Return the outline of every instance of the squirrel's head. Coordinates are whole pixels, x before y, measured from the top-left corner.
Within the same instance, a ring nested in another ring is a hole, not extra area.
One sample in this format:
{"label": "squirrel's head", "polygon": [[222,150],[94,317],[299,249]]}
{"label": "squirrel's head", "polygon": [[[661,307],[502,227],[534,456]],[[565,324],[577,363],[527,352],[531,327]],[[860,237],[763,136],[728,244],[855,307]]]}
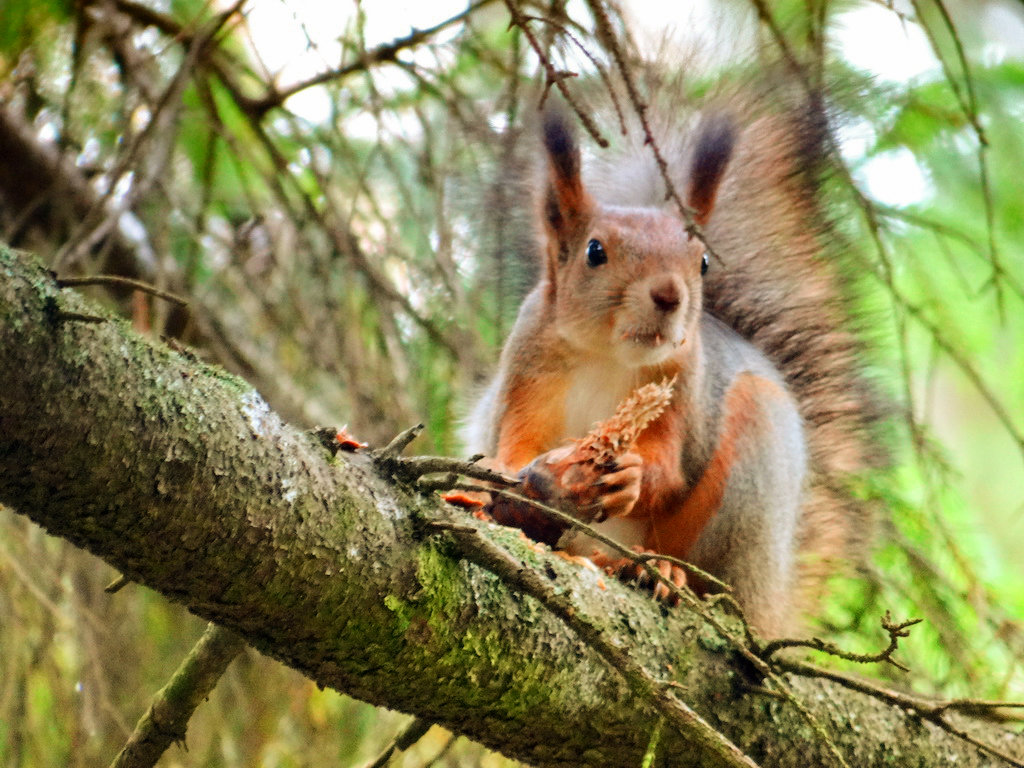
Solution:
{"label": "squirrel's head", "polygon": [[[692,234],[675,208],[604,206],[590,196],[582,184],[580,149],[566,112],[550,108],[545,115],[542,134],[547,157],[547,183],[543,201],[545,298],[553,307],[556,330],[570,345],[587,354],[611,355],[622,365],[637,367],[660,365],[685,354],[686,344],[696,333],[703,302],[702,277],[710,265],[703,242]],[[703,228],[712,215],[718,190],[733,149],[735,134],[732,122],[721,115],[704,119],[694,147],[684,199],[695,223]]]}

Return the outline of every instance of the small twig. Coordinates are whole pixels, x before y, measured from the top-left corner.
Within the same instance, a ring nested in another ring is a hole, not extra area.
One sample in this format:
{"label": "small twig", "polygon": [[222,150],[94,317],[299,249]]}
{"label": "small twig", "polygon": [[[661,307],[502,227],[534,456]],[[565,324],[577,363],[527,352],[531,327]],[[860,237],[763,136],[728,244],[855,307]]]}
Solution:
{"label": "small twig", "polygon": [[[291,183],[293,190],[299,197],[302,207],[311,220],[318,222],[323,231],[327,232],[332,239],[337,250],[351,260],[354,265],[368,280],[376,292],[382,299],[395,304],[425,331],[432,340],[449,351],[456,360],[461,358],[459,344],[427,317],[417,311],[407,295],[395,287],[387,276],[380,271],[366,255],[344,217],[337,213],[337,223],[332,223],[323,207],[314,200],[312,195],[305,185],[297,183],[291,171],[289,162],[265,130],[260,120],[245,109],[246,98],[241,87],[224,71],[218,75],[234,101],[247,116],[251,128],[270,159],[283,178]],[[283,186],[276,185],[278,195],[282,201],[288,204]]]}
{"label": "small twig", "polygon": [[366,765],[365,768],[384,768],[395,753],[404,751],[416,743],[432,727],[433,723],[415,716],[381,753],[376,759]]}
{"label": "small twig", "polygon": [[376,461],[387,461],[397,459],[409,444],[421,434],[425,427],[424,423],[419,423],[401,432],[395,437],[385,446],[372,454]]}
{"label": "small twig", "polygon": [[983,200],[987,234],[988,256],[992,272],[989,283],[995,287],[997,308],[1001,319],[1005,320],[1005,308],[1000,278],[1007,273],[1001,261],[996,241],[995,208],[990,177],[988,160],[989,140],[980,120],[978,104],[970,62],[964,51],[963,44],[951,17],[942,0],[935,0],[933,5],[939,14],[954,48],[964,81],[962,90],[952,69],[947,62],[935,33],[926,21],[918,0],[912,0],[920,28],[924,31],[943,70],[946,80],[964,115],[970,123],[978,141],[977,157],[980,187]]}
{"label": "small twig", "polygon": [[254,113],[260,117],[269,110],[280,106],[290,97],[311,87],[328,83],[342,79],[351,74],[368,71],[375,64],[396,61],[398,53],[405,49],[414,47],[447,28],[461,22],[486,5],[490,4],[493,0],[478,0],[459,13],[426,29],[414,29],[408,35],[377,46],[362,53],[353,63],[314,75],[307,79],[283,88],[276,88],[271,84],[263,97],[249,101],[250,106]]}
{"label": "small twig", "polygon": [[574,44],[592,64],[600,77],[611,100],[613,108],[619,121],[621,131],[624,136],[627,132],[627,128],[624,115],[616,92],[606,69],[586,47],[566,26],[546,17],[527,15],[522,18],[526,21],[535,20],[546,24],[557,30]]}
{"label": "small twig", "polygon": [[470,483],[457,482],[447,487],[450,489],[471,492],[488,492],[518,502],[527,504],[555,520],[606,545],[634,563],[643,567],[648,576],[656,583],[661,582],[679,599],[692,607],[696,607],[701,603],[692,591],[681,589],[661,575],[659,571],[649,563],[656,560],[664,560],[679,566],[719,588],[727,592],[731,591],[731,586],[689,562],[675,557],[657,553],[637,553],[590,525],[581,521],[569,514],[558,509],[510,490],[490,488]]}
{"label": "small twig", "polygon": [[650,739],[641,763],[641,768],[650,768],[654,764],[654,760],[657,754],[657,749],[664,724],[664,717],[659,717],[654,726],[651,733]]}
{"label": "small twig", "polygon": [[914,22],[915,20],[911,14],[901,11],[895,7],[893,0],[869,0],[874,4],[882,7],[894,14],[900,22],[905,28],[908,22]]}
{"label": "small twig", "polygon": [[[182,107],[180,97],[205,49],[213,42],[222,26],[241,8],[245,0],[239,0],[233,6],[217,16],[187,44],[184,58],[170,82],[161,95],[148,122],[123,155],[109,175],[107,191],[91,207],[77,227],[73,237],[61,247],[53,262],[59,266],[75,262],[89,250],[103,241],[117,226],[123,215],[157,184],[172,155],[172,142],[177,130],[177,117]],[[123,178],[131,180],[127,189],[114,204],[115,192]],[[136,169],[128,174],[129,166],[137,160],[141,160]],[[149,151],[144,158],[141,152],[148,147]]]}
{"label": "small twig", "polygon": [[427,524],[432,528],[441,531],[447,531],[468,534],[477,532],[477,528],[467,523],[465,524],[444,520],[429,520]]}
{"label": "small twig", "polygon": [[[827,149],[844,184],[854,198],[855,203],[862,213],[882,268],[882,273],[873,275],[881,280],[895,301],[912,317],[928,331],[934,341],[970,380],[975,389],[987,403],[1006,431],[1017,445],[1020,455],[1024,459],[1024,432],[1017,429],[1006,408],[994,394],[965,354],[946,339],[935,324],[929,321],[921,307],[908,300],[896,287],[895,272],[888,249],[882,238],[882,229],[875,206],[858,187],[831,133],[826,133]],[[787,66],[800,83],[806,94],[811,97],[815,91],[764,0],[752,0],[759,17],[768,28],[784,56]]]}
{"label": "small twig", "polygon": [[[1003,709],[1024,709],[1024,702],[1017,702],[970,699],[954,699],[942,703],[936,707],[936,712],[952,711],[967,715],[982,716],[987,717],[995,711]],[[1004,720],[1021,720],[1023,716],[1010,716],[997,719]]]}
{"label": "small twig", "polygon": [[[437,766],[441,765],[441,761],[453,747],[458,737],[454,734],[450,734],[442,747],[438,752],[428,763],[424,764],[423,768],[434,768]],[[448,765],[447,761],[445,764]]]}
{"label": "small twig", "polygon": [[143,281],[114,275],[93,275],[95,276],[79,277],[55,278],[59,288],[95,285],[110,285],[127,288],[144,292],[183,307],[189,306],[187,300],[171,292],[159,288]]}
{"label": "small twig", "polygon": [[[408,458],[402,461],[404,471],[415,477],[445,473],[465,476],[480,480],[508,486],[513,486],[519,483],[519,479],[479,465],[474,461],[467,461],[445,457],[424,456]],[[423,480],[424,487],[428,485],[429,481]]]}
{"label": "small twig", "polygon": [[[780,658],[773,662],[780,668],[793,674],[829,680],[850,689],[897,706],[910,714],[932,723],[948,733],[965,741],[985,752],[997,757],[1018,768],[1024,768],[1024,763],[1018,758],[983,742],[949,722],[944,715],[950,711],[969,712],[973,709],[995,709],[997,703],[967,700],[931,701],[882,687],[866,680],[846,675],[837,671],[820,668],[810,663]],[[1024,707],[1024,702],[998,704],[1005,707]]]}
{"label": "small twig", "polygon": [[889,646],[876,654],[858,654],[845,651],[835,644],[818,638],[804,639],[779,639],[769,642],[762,648],[761,655],[763,659],[767,660],[778,651],[785,648],[804,647],[824,652],[833,656],[858,663],[875,663],[886,661],[905,672],[909,672],[909,668],[893,659],[892,655],[898,647],[899,639],[909,636],[909,627],[921,623],[922,619],[913,619],[899,623],[892,623],[890,615],[887,611],[881,620],[882,627],[889,635]]}
{"label": "small twig", "polygon": [[453,472],[437,475],[429,479],[425,478],[420,478],[416,484],[418,489],[424,493],[439,492],[450,490],[456,490],[458,485],[462,482],[461,477],[458,473]]}
{"label": "small twig", "polygon": [[547,87],[544,95],[553,86],[557,88],[568,105],[579,118],[585,129],[600,147],[605,148],[609,147],[609,142],[602,136],[598,127],[591,116],[583,110],[563,81],[574,74],[556,70],[540,43],[529,28],[528,19],[519,9],[515,0],[504,0],[505,4],[509,10],[511,18],[510,26],[514,26],[520,29],[537,56],[546,73],[547,81]]}
{"label": "small twig", "polygon": [[644,143],[649,146],[666,189],[666,200],[671,200],[675,205],[686,226],[687,233],[701,242],[710,257],[721,263],[725,262],[708,241],[702,227],[695,221],[692,210],[684,201],[672,181],[668,164],[656,141],[647,115],[648,105],[642,98],[624,54],[617,40],[606,10],[603,6],[601,0],[587,0],[587,4],[595,20],[599,38],[612,55],[621,76],[634,111],[640,122],[644,135]]}
{"label": "small twig", "polygon": [[789,697],[786,693],[769,688],[765,686],[748,684],[744,686],[744,690],[756,695],[764,696],[770,698],[783,701],[789,701]]}
{"label": "small twig", "polygon": [[121,574],[107,585],[104,589],[104,592],[110,594],[115,594],[131,583],[131,579],[122,574]]}
{"label": "small twig", "polygon": [[108,318],[95,315],[60,310],[55,313],[55,319],[59,321],[68,321],[98,324],[107,322]]}

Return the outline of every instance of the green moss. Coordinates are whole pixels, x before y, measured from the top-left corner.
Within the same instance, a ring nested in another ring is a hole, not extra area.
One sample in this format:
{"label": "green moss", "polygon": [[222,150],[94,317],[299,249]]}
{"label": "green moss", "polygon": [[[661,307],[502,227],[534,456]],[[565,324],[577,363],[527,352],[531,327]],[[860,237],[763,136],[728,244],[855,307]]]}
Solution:
{"label": "green moss", "polygon": [[[474,595],[474,605],[466,606],[464,563],[451,555],[441,543],[421,548],[417,571],[417,577],[422,589],[417,605],[426,611],[426,619],[436,646],[435,651],[444,653],[436,660],[437,667],[451,670],[455,678],[460,678],[469,670],[486,671],[486,679],[473,679],[462,695],[479,697],[481,705],[497,706],[509,718],[524,716],[561,695],[557,690],[558,680],[551,677],[549,668],[523,663],[523,653],[512,653],[510,646],[517,640],[506,631],[477,632],[474,626],[486,626],[492,622],[476,622],[465,618],[490,609],[485,595]],[[523,607],[529,619],[533,619],[532,601],[527,601]],[[494,608],[508,605],[496,602]]]}
{"label": "green moss", "polygon": [[528,718],[532,712],[541,711],[548,706],[553,699],[562,695],[553,679],[545,680],[540,670],[528,665],[520,668],[519,673],[513,676],[514,682],[500,698],[499,703],[510,719],[516,720]]}
{"label": "green moss", "polygon": [[397,620],[396,630],[396,634],[404,634],[411,624],[412,620],[413,609],[409,603],[394,595],[387,595],[384,599],[384,604],[388,609],[394,613]]}
{"label": "green moss", "polygon": [[243,379],[229,372],[222,368],[204,363],[200,361],[198,365],[201,374],[205,376],[213,379],[224,385],[237,394],[244,394],[253,390],[253,386]]}
{"label": "green moss", "polygon": [[500,661],[504,656],[503,650],[504,642],[498,633],[478,634],[468,630],[463,637],[461,648],[464,652],[480,659],[486,659],[490,665],[495,666],[500,665]]}
{"label": "green moss", "polygon": [[446,548],[438,543],[421,548],[417,569],[417,579],[423,590],[425,602],[440,621],[445,624],[460,613],[464,605],[464,596],[457,591],[461,585],[460,562],[446,551]]}

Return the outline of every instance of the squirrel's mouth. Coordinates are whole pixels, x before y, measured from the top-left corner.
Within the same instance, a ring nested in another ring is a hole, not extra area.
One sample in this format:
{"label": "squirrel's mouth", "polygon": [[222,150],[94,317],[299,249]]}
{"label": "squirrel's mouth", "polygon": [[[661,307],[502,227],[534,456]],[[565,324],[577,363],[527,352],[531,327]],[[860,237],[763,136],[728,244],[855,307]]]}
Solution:
{"label": "squirrel's mouth", "polygon": [[633,345],[646,348],[653,349],[666,345],[674,347],[682,346],[685,341],[685,336],[680,335],[678,338],[674,338],[660,330],[637,329],[633,328],[623,332],[620,337],[624,341]]}

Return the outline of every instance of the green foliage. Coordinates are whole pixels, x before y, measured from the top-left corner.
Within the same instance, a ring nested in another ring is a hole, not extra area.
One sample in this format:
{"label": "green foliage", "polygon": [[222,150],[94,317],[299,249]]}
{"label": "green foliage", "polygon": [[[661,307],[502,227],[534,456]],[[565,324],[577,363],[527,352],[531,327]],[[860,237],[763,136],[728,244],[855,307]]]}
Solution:
{"label": "green foliage", "polygon": [[15,62],[22,51],[43,39],[59,25],[69,22],[72,18],[73,3],[68,0],[5,0],[0,6],[0,73],[5,69],[4,62]]}
{"label": "green foliage", "polygon": [[1024,583],[1016,554],[1024,543],[1019,482],[1024,449],[1020,404],[1024,402],[1024,314],[1024,274],[1020,267],[1020,207],[1014,178],[1024,144],[1016,128],[1020,118],[1020,63],[1008,60],[989,66],[970,66],[978,118],[941,72],[901,87],[881,86],[857,103],[876,128],[874,138],[863,154],[864,161],[908,150],[930,184],[927,198],[895,208],[879,208],[881,229],[876,237],[863,224],[854,236],[885,259],[861,277],[865,292],[875,295],[873,316],[883,339],[877,348],[886,391],[907,410],[902,433],[894,448],[894,473],[886,484],[875,483],[871,491],[890,515],[881,532],[884,545],[874,560],[874,584],[847,587],[860,596],[846,603],[859,613],[831,619],[860,633],[878,604],[898,615],[926,618],[901,647],[901,658],[912,666],[913,675],[886,670],[902,682],[943,694],[1017,698],[1024,687],[1019,619],[1024,608]]}

